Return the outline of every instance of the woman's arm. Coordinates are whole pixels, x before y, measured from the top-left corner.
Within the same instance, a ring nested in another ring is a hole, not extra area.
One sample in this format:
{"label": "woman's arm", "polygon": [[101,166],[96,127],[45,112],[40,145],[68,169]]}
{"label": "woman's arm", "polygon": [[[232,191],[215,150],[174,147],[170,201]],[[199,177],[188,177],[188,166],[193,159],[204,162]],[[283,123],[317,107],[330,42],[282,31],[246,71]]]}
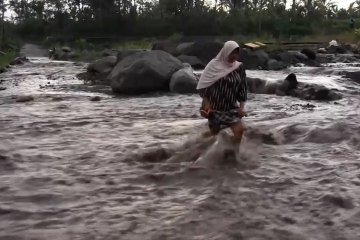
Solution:
{"label": "woman's arm", "polygon": [[240,103],[239,111],[242,116],[246,116],[247,115],[245,112],[245,103],[247,100],[247,94],[248,88],[247,90],[246,74],[245,69],[243,65],[241,65],[239,71],[240,79],[240,83],[238,87],[237,98],[237,99]]}
{"label": "woman's arm", "polygon": [[201,89],[199,90],[199,94],[203,99],[202,105],[202,109],[207,110],[205,111],[211,110],[211,106],[208,95],[209,89],[210,88],[204,88],[206,89]]}

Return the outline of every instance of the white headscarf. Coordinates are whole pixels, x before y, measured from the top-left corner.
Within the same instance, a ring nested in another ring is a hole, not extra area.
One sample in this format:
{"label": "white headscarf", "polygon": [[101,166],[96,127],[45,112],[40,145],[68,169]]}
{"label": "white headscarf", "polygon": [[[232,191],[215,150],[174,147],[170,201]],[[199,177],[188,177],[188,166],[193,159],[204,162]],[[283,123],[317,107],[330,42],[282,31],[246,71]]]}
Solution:
{"label": "white headscarf", "polygon": [[226,76],[232,72],[239,67],[241,63],[237,61],[233,63],[229,63],[228,60],[229,55],[237,48],[240,46],[234,41],[227,41],[221,50],[215,58],[209,62],[201,75],[200,79],[197,86],[197,89],[201,89],[209,87],[222,78]]}

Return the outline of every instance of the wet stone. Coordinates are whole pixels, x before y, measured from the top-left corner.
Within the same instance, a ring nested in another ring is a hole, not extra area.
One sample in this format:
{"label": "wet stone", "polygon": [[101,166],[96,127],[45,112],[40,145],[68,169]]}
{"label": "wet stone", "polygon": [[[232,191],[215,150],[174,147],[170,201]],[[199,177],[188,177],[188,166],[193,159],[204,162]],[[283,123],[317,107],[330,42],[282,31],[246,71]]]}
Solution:
{"label": "wet stone", "polygon": [[93,96],[95,97],[91,97],[90,100],[91,101],[101,101],[101,97],[97,96]]}
{"label": "wet stone", "polygon": [[323,201],[329,203],[330,203],[338,207],[346,209],[352,209],[354,208],[354,204],[352,200],[350,198],[346,198],[342,196],[328,194],[323,197]]}
{"label": "wet stone", "polygon": [[16,98],[16,102],[26,102],[33,101],[34,99],[34,97],[32,96],[19,96]]}

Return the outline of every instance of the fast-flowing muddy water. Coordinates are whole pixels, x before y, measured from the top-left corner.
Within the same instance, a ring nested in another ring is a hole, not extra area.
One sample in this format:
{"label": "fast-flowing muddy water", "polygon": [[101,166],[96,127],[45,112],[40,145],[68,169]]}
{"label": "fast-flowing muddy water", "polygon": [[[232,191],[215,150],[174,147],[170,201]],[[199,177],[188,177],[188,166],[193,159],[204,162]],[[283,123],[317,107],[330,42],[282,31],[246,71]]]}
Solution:
{"label": "fast-flowing muddy water", "polygon": [[[196,95],[161,94],[136,97],[113,96],[109,88],[86,86],[74,76],[83,70],[84,65],[67,62],[52,62],[44,58],[32,58],[30,63],[15,67],[0,76],[0,86],[8,88],[0,92],[0,239],[34,239],[38,240],[91,239],[151,240],[268,240],[356,240],[360,239],[360,96],[360,85],[331,73],[333,69],[339,70],[356,69],[350,64],[340,64],[320,69],[302,67],[289,69],[283,72],[247,71],[248,76],[282,80],[289,72],[296,72],[300,81],[323,84],[340,90],[345,98],[336,102],[311,102],[288,97],[250,94],[247,106],[249,116],[244,121],[249,129],[241,146],[237,164],[226,159],[228,135],[224,132],[217,139],[200,137],[207,130],[206,121],[197,114],[201,99]],[[188,167],[201,155],[208,157],[206,168],[196,169]],[[34,101],[17,103],[16,98],[25,95],[33,95]],[[100,96],[102,101],[89,101],[92,96]]]}

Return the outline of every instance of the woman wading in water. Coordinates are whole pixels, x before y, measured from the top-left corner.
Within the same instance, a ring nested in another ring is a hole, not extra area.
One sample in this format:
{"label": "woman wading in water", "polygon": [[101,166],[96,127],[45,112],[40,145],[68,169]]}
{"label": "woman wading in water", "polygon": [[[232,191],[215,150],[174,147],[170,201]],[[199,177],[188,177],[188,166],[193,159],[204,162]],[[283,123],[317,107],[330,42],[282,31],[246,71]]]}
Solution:
{"label": "woman wading in water", "polygon": [[221,50],[215,58],[207,65],[198,82],[197,89],[200,95],[203,99],[201,110],[201,115],[208,119],[210,131],[212,135],[216,135],[224,128],[230,127],[234,134],[234,139],[236,143],[240,143],[245,129],[241,119],[247,115],[245,111],[245,103],[247,99],[247,89],[245,68],[244,68],[243,64],[237,61],[240,53],[240,47],[236,42],[232,41],[226,42]]}

